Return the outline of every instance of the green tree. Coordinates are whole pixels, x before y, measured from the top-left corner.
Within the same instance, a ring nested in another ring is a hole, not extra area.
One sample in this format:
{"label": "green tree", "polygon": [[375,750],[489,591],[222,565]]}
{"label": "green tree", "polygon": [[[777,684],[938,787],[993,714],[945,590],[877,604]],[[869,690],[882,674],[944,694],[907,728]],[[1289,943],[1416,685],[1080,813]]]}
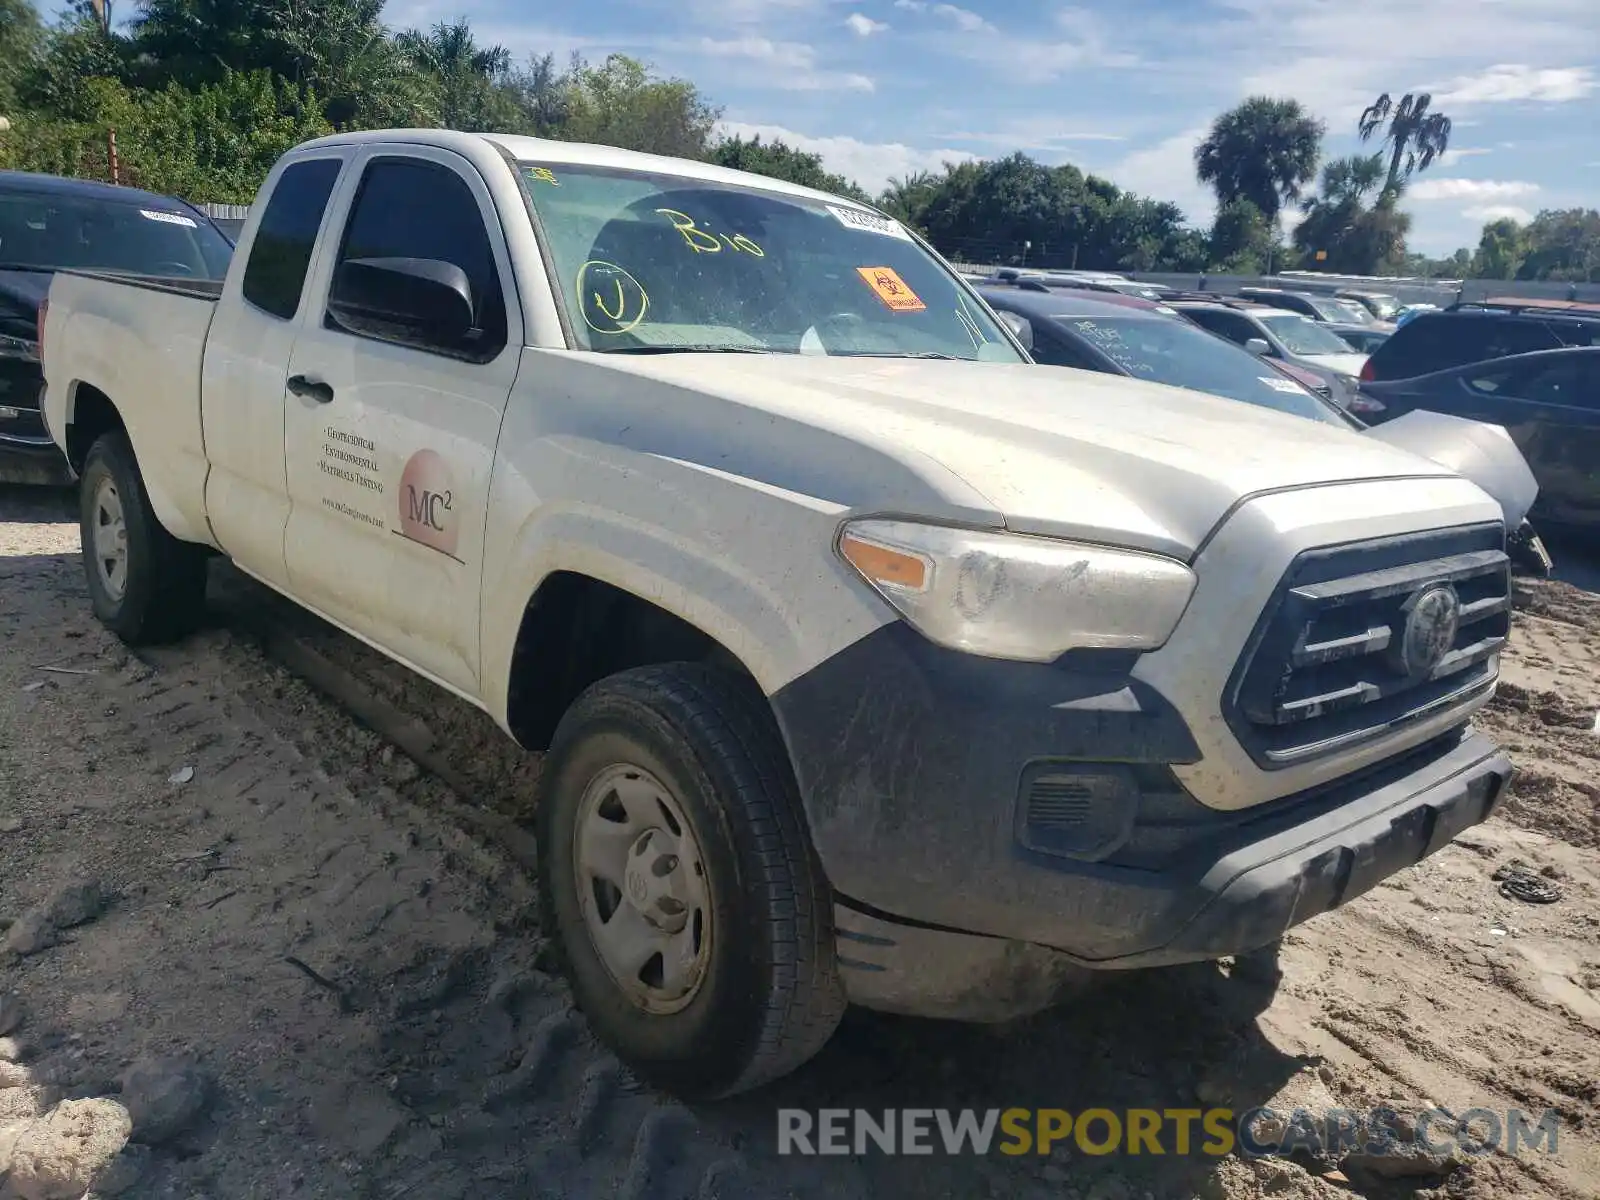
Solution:
{"label": "green tree", "polygon": [[[1384,181],[1384,166],[1380,155],[1336,158],[1323,166],[1318,194],[1301,202],[1304,217],[1293,233],[1294,246],[1301,252],[1302,267],[1357,274],[1374,274],[1389,266],[1399,267],[1404,257],[1403,234],[1409,229],[1410,219],[1377,218],[1366,202]],[[1327,257],[1317,258],[1319,251]]]}
{"label": "green tree", "polygon": [[1471,262],[1471,273],[1478,278],[1501,280],[1514,279],[1528,253],[1527,230],[1512,218],[1501,218],[1483,225],[1478,248]]}
{"label": "green tree", "polygon": [[1249,199],[1236,199],[1219,207],[1213,222],[1207,245],[1207,269],[1218,273],[1250,275],[1269,273],[1279,257],[1279,236],[1277,227]]}
{"label": "green tree", "polygon": [[1296,100],[1256,96],[1219,116],[1194,152],[1198,180],[1213,187],[1221,206],[1247,199],[1270,222],[1275,222],[1283,205],[1298,199],[1305,184],[1314,178],[1320,156],[1325,124],[1307,113]]}
{"label": "green tree", "polygon": [[1406,93],[1396,103],[1388,93],[1383,93],[1363,111],[1358,122],[1358,134],[1364,143],[1381,133],[1381,143],[1389,153],[1389,163],[1380,202],[1393,204],[1413,174],[1424,171],[1441,158],[1448,149],[1452,128],[1450,118],[1430,110],[1432,98],[1430,93]]}
{"label": "green tree", "polygon": [[765,142],[758,136],[748,140],[741,137],[725,138],[711,148],[709,161],[721,166],[754,173],[869,203],[871,198],[857,185],[843,176],[826,171],[819,154],[800,151],[779,140]]}
{"label": "green tree", "polygon": [[578,60],[567,78],[568,110],[564,134],[569,140],[593,142],[684,158],[705,158],[720,110],[706,101],[688,80],[659,78],[645,63],[615,53],[598,66]]}
{"label": "green tree", "polygon": [[309,88],[322,98],[324,117],[336,128],[415,126],[433,120],[437,97],[434,81],[406,68],[409,63],[381,20],[385,0],[268,0],[265,20],[272,39],[272,67],[297,87]]}
{"label": "green tree", "polygon": [[1593,209],[1542,210],[1526,228],[1527,254],[1517,273],[1518,279],[1576,282],[1594,282],[1600,275],[1600,211]]}
{"label": "green tree", "polygon": [[281,68],[271,26],[260,0],[138,0],[139,10],[129,24],[138,83],[156,90],[173,81],[191,89],[220,81],[228,72]]}
{"label": "green tree", "polygon": [[180,195],[191,201],[249,204],[277,158],[296,144],[331,132],[315,95],[297,89],[287,81],[264,71],[227,73],[216,83],[190,91],[174,84],[143,99],[123,157],[131,167],[132,181],[153,191]]}
{"label": "green tree", "polygon": [[474,131],[515,131],[519,114],[512,95],[497,85],[506,81],[513,67],[510,52],[502,46],[479,46],[466,20],[438,23],[427,33],[411,29],[395,36],[396,47],[413,68],[433,83],[435,91],[435,121],[446,128]]}
{"label": "green tree", "polygon": [[17,85],[34,64],[43,47],[44,31],[36,10],[29,0],[0,0],[0,114],[9,118],[17,104]]}

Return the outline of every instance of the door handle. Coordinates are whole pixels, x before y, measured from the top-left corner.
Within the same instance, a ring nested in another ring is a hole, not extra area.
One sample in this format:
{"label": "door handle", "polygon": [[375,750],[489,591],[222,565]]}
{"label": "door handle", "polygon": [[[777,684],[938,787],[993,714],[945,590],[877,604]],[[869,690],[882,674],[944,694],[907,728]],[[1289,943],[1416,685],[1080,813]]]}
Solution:
{"label": "door handle", "polygon": [[298,396],[323,404],[331,403],[334,397],[334,391],[331,385],[321,381],[313,380],[302,374],[297,374],[288,378],[286,385],[289,391]]}

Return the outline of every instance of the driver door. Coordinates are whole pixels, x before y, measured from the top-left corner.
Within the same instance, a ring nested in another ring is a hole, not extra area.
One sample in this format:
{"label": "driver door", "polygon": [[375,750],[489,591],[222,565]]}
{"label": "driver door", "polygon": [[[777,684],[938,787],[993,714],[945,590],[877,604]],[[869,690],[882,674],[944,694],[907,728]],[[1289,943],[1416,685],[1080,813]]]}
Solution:
{"label": "driver door", "polygon": [[[497,442],[523,344],[520,311],[508,298],[510,259],[493,200],[476,168],[460,156],[440,148],[375,146],[358,160],[359,181],[335,226],[337,250],[323,255],[310,295],[316,306],[295,344],[287,375],[285,438],[290,509],[285,544],[286,573],[297,598],[460,693],[479,698],[479,640],[485,513]],[[426,258],[459,266],[471,284],[476,329],[471,351],[342,326],[327,310],[331,282],[347,259]]]}

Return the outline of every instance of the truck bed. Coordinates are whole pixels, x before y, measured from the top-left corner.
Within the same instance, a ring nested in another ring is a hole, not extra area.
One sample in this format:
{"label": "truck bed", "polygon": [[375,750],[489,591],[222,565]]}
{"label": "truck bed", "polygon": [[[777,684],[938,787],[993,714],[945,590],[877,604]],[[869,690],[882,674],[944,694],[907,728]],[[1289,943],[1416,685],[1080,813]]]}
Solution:
{"label": "truck bed", "polygon": [[70,270],[60,272],[52,279],[44,340],[45,404],[48,425],[58,444],[70,452],[66,438],[85,388],[107,397],[122,417],[145,476],[147,491],[158,518],[176,536],[203,543],[209,537],[203,497],[207,472],[200,403],[202,365],[207,337],[223,286],[221,281],[156,278],[112,272]]}
{"label": "truck bed", "polygon": [[224,281],[152,276],[116,272],[67,269],[57,274],[107,281],[147,290],[161,292],[214,302],[219,299],[224,285]]}

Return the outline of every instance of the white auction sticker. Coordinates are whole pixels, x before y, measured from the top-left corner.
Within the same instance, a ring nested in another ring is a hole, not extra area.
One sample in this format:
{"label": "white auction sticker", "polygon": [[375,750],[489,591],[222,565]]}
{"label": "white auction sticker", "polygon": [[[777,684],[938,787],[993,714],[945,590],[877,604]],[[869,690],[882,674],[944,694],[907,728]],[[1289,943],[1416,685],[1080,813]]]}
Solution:
{"label": "white auction sticker", "polygon": [[198,227],[197,223],[189,217],[179,214],[154,210],[146,210],[140,209],[140,214],[147,219],[155,221],[178,225],[193,229]]}
{"label": "white auction sticker", "polygon": [[1299,385],[1288,379],[1273,377],[1258,377],[1260,381],[1277,391],[1292,394],[1300,394],[1302,389]]}
{"label": "white auction sticker", "polygon": [[849,228],[898,238],[909,241],[911,237],[899,222],[878,214],[835,206],[828,204],[827,209],[841,224]]}

